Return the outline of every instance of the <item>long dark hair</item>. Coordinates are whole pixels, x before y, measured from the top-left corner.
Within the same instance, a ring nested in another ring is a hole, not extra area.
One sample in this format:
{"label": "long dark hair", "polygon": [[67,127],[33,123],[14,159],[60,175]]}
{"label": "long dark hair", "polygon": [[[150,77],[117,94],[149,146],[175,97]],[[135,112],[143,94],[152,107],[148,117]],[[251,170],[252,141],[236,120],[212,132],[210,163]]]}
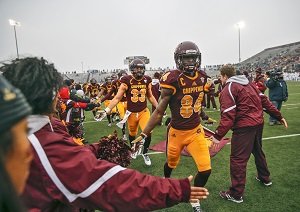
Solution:
{"label": "long dark hair", "polygon": [[10,130],[5,132],[0,135],[1,140],[0,141],[0,180],[1,184],[0,189],[0,212],[14,212],[25,211],[18,196],[9,176],[6,170],[5,165],[5,158],[8,152],[11,150],[13,142],[13,135]]}
{"label": "long dark hair", "polygon": [[30,57],[26,58],[13,60],[10,64],[5,64],[0,69],[3,73],[3,75],[11,84],[20,89],[26,98],[33,110],[33,114],[49,114],[53,112],[52,104],[55,96],[59,89],[62,85],[63,80],[61,75],[56,69],[53,64],[49,63],[43,58],[40,59],[36,57]]}

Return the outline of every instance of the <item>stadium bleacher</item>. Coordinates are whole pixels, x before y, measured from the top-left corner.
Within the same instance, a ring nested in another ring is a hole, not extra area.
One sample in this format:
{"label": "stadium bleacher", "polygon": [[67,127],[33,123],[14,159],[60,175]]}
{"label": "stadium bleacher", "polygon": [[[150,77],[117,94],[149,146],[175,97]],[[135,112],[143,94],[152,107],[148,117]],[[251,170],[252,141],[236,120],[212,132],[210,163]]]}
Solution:
{"label": "stadium bleacher", "polygon": [[[241,72],[246,71],[250,73],[255,71],[259,67],[265,71],[269,71],[275,67],[280,68],[285,72],[293,73],[296,72],[300,72],[300,42],[293,43],[277,46],[265,49],[264,50],[245,60],[238,64],[234,64]],[[84,83],[89,81],[90,79],[95,78],[98,83],[104,82],[104,79],[108,76],[110,76],[114,73],[118,73],[120,70],[103,71],[93,70],[86,73],[63,73],[64,79],[74,79],[75,82]],[[218,74],[218,70],[223,64],[214,65],[206,66],[205,70],[209,76],[213,76]],[[152,76],[156,71],[160,72],[164,72],[169,68],[163,69],[154,69],[146,70],[146,75]]]}

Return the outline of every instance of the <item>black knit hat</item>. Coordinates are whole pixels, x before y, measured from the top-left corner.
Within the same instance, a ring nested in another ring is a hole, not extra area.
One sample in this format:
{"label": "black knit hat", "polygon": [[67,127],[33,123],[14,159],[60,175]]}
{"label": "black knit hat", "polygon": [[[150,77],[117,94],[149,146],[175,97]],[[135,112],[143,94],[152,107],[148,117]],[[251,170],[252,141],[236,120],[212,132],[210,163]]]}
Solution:
{"label": "black knit hat", "polygon": [[0,134],[11,128],[11,127],[22,119],[31,114],[31,108],[27,102],[24,96],[20,91],[20,90],[12,86],[4,77],[0,75]]}

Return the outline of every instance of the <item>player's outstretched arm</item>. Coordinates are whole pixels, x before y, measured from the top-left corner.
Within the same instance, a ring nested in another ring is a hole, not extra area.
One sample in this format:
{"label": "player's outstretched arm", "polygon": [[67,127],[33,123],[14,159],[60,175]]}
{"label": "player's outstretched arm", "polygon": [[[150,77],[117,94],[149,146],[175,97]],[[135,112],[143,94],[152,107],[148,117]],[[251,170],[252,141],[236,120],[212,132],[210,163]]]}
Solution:
{"label": "player's outstretched arm", "polygon": [[111,101],[107,108],[106,107],[105,111],[108,115],[109,113],[110,115],[110,111],[119,103],[127,89],[127,88],[124,84],[120,84],[122,85],[120,86],[116,95]]}
{"label": "player's outstretched arm", "polygon": [[156,108],[157,108],[158,104],[157,100],[155,98],[152,93],[151,87],[151,83],[150,85],[149,83],[147,93],[147,97],[151,104]]}
{"label": "player's outstretched arm", "polygon": [[160,100],[154,112],[153,112],[147,125],[143,131],[143,133],[148,136],[158,123],[160,123],[166,109],[168,105],[170,100],[173,93],[173,91],[169,89],[162,88]]}

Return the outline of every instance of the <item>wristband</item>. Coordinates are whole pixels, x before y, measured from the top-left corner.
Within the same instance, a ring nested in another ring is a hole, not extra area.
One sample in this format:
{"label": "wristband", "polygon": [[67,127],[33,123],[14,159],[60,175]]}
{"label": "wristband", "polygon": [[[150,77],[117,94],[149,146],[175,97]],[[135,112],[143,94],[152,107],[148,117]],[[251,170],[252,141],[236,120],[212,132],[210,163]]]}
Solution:
{"label": "wristband", "polygon": [[104,109],[105,112],[108,113],[112,110],[111,109],[107,107],[107,108]]}
{"label": "wristband", "polygon": [[141,132],[143,133],[140,134],[144,139],[148,137],[145,133]]}

